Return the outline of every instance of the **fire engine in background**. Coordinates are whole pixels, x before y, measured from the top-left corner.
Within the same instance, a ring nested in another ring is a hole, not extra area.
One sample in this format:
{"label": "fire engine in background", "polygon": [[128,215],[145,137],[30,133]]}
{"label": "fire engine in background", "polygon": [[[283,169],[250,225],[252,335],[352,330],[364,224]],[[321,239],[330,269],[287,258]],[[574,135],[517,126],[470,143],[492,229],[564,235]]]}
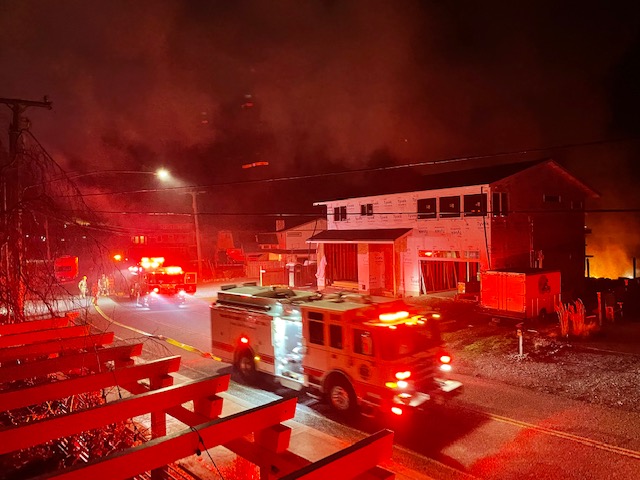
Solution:
{"label": "fire engine in background", "polygon": [[252,284],[223,286],[210,310],[213,353],[234,366],[245,380],[253,381],[259,371],[270,374],[282,385],[298,390],[307,389],[308,393],[324,397],[335,411],[345,414],[359,409],[365,416],[377,412],[401,415],[412,410],[424,408],[431,399],[440,401],[461,390],[462,383],[444,378],[451,369],[451,356],[445,349],[439,333],[437,312],[420,313],[403,301],[386,299],[375,302],[369,297],[353,294],[333,294],[324,296],[318,293],[274,287],[261,287]]}
{"label": "fire engine in background", "polygon": [[137,305],[148,307],[164,304],[173,304],[182,305],[186,302],[187,296],[196,293],[197,277],[196,273],[186,272],[179,266],[164,266],[164,257],[154,257],[150,258],[144,257],[138,265],[128,268],[134,277],[132,282],[131,297],[136,299]]}
{"label": "fire engine in background", "polygon": [[56,258],[54,261],[54,271],[56,280],[61,283],[73,281],[78,277],[79,269],[79,261],[77,256],[66,255]]}

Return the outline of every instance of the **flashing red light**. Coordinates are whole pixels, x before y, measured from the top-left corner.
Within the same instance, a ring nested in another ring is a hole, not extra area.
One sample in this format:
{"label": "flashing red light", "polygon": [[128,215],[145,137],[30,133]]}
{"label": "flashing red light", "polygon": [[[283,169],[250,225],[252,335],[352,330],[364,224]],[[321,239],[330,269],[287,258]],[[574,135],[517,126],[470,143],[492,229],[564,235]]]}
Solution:
{"label": "flashing red light", "polygon": [[391,412],[398,416],[403,414],[403,410],[399,407],[395,407],[395,406],[391,408]]}
{"label": "flashing red light", "polygon": [[450,355],[444,354],[440,356],[440,362],[444,364],[449,364],[451,361],[452,360]]}
{"label": "flashing red light", "polygon": [[249,339],[245,336],[243,336],[240,338],[240,342],[244,344],[248,344],[249,343]]}

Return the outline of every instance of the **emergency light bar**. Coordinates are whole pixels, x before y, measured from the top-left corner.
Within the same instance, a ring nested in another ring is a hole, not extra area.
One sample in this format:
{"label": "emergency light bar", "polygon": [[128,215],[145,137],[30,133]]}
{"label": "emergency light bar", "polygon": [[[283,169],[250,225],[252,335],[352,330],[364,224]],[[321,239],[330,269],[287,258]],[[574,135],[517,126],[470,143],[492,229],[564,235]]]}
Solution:
{"label": "emergency light bar", "polygon": [[164,257],[142,257],[140,263],[140,264],[144,269],[153,268],[158,268],[164,263],[165,259]]}
{"label": "emergency light bar", "polygon": [[408,318],[409,314],[407,311],[399,311],[399,312],[380,314],[379,316],[379,320],[383,322],[392,322],[407,318]]}
{"label": "emergency light bar", "polygon": [[165,268],[165,272],[168,274],[179,274],[183,273],[183,271],[181,267],[177,266],[170,266]]}

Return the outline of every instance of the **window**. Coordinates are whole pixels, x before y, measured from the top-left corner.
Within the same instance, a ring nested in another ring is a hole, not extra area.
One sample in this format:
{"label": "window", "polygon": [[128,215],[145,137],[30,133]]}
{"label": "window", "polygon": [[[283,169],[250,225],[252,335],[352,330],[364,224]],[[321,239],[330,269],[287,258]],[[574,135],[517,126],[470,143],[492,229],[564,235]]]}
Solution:
{"label": "window", "polygon": [[442,197],[439,199],[440,215],[441,218],[452,217],[460,217],[460,196],[451,196],[449,197]]}
{"label": "window", "polygon": [[307,317],[311,320],[315,320],[322,321],[324,320],[324,316],[323,313],[313,311],[309,311],[307,315]]}
{"label": "window", "polygon": [[475,194],[471,195],[464,195],[464,216],[482,216],[486,215],[487,209],[487,198],[486,194]]}
{"label": "window", "polygon": [[342,326],[338,325],[329,325],[330,335],[330,345],[332,348],[341,349],[343,348],[342,331]]}
{"label": "window", "polygon": [[340,207],[334,207],[334,221],[343,221],[347,219],[347,211],[346,206],[342,206]]}
{"label": "window", "polygon": [[373,204],[362,204],[361,206],[360,204],[361,212],[361,216],[372,216],[373,214]]}
{"label": "window", "polygon": [[324,323],[317,321],[309,321],[309,342],[313,344],[320,345],[324,345]]}
{"label": "window", "polygon": [[436,198],[429,198],[425,199],[418,199],[417,204],[417,219],[427,219],[436,218]]}
{"label": "window", "polygon": [[551,195],[543,194],[543,202],[548,203],[561,203],[561,196],[559,195]]}
{"label": "window", "polygon": [[356,329],[354,331],[354,353],[364,355],[373,356],[374,352],[373,339],[371,334],[369,331]]}
{"label": "window", "polygon": [[583,210],[584,208],[584,203],[581,201],[571,201],[571,209],[576,210]]}
{"label": "window", "polygon": [[493,217],[502,216],[508,216],[508,200],[507,193],[503,192],[493,192],[492,195],[492,207],[491,211]]}

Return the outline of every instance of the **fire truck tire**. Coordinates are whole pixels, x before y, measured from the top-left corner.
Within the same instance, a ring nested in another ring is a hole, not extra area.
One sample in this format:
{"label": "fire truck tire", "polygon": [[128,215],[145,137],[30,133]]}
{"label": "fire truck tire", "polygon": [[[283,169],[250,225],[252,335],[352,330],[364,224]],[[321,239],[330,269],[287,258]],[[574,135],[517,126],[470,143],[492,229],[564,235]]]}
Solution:
{"label": "fire truck tire", "polygon": [[328,381],[326,392],[326,398],[331,408],[336,412],[340,414],[345,414],[354,412],[357,408],[357,401],[354,389],[346,378],[337,375],[330,378]]}
{"label": "fire truck tire", "polygon": [[236,362],[235,367],[238,373],[243,380],[249,383],[252,383],[256,381],[257,375],[255,363],[254,358],[247,349],[239,354]]}

